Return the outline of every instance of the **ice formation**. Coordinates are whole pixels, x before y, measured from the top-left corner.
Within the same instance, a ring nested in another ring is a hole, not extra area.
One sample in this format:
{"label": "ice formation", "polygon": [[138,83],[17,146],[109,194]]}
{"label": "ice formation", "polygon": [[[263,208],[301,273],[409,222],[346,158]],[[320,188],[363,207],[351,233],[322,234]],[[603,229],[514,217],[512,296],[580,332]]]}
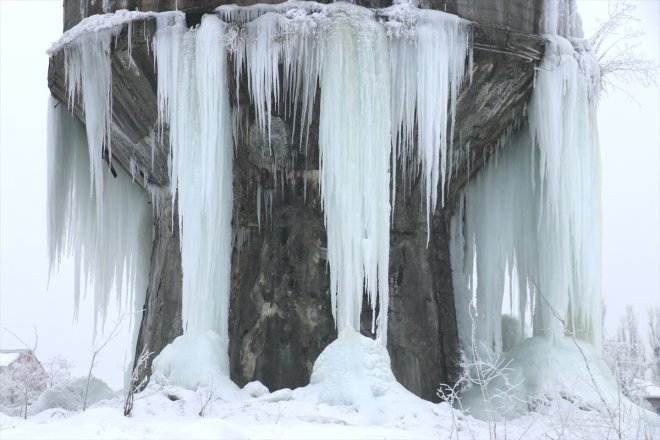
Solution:
{"label": "ice formation", "polygon": [[391,146],[390,137],[389,58],[386,31],[372,19],[372,12],[365,9],[356,14],[351,8],[337,8],[325,42],[325,57],[334,61],[324,65],[321,77],[321,101],[319,137],[320,159],[320,184],[328,240],[328,261],[330,268],[332,309],[339,330],[350,327],[359,332],[363,287],[366,287],[374,314],[377,301],[380,306],[378,336],[385,344],[388,294],[389,224],[390,213],[389,190],[390,177],[389,168]]}
{"label": "ice formation", "polygon": [[[599,352],[593,345],[567,337],[563,337],[553,341],[546,337],[536,336],[527,339],[508,352],[502,353],[499,357],[485,358],[481,366],[483,376],[491,375],[492,379],[485,389],[475,385],[461,394],[461,405],[469,410],[472,415],[483,420],[492,420],[504,417],[510,419],[523,415],[532,408],[543,411],[555,406],[554,402],[565,399],[574,401],[583,407],[605,411],[604,403],[612,408],[620,407],[626,414],[643,413],[641,409],[619,394],[615,378],[601,358]],[[484,392],[488,398],[484,399]]]}
{"label": "ice formation", "polygon": [[[427,213],[427,233],[430,237],[430,218],[436,208],[439,190],[442,204],[451,173],[451,159],[447,149],[452,144],[456,101],[459,88],[463,80],[468,49],[469,30],[466,22],[458,17],[436,11],[411,8],[405,1],[384,11],[390,20],[386,23],[391,43],[391,102],[393,143],[396,148],[392,168],[394,174],[397,170],[397,158],[403,173],[403,181],[407,182],[420,170]],[[393,203],[396,183],[395,176],[392,187]]]}
{"label": "ice formation", "polygon": [[593,54],[577,52],[568,40],[555,35],[548,35],[549,43],[537,74],[534,92],[528,108],[528,124],[504,142],[504,146],[463,190],[457,211],[451,221],[451,253],[460,340],[470,359],[494,355],[502,351],[501,315],[504,295],[508,295],[509,311],[521,319],[521,334],[530,321],[533,334],[560,342],[566,333],[598,346],[600,339],[600,252],[599,157],[595,121],[594,76],[598,70],[593,64]]}
{"label": "ice formation", "polygon": [[[273,114],[301,120],[295,139],[304,148],[319,87],[320,188],[327,231],[332,308],[340,333],[360,331],[363,293],[367,291],[380,344],[386,344],[388,301],[389,230],[396,172],[400,169],[406,182],[419,172],[428,220],[443,197],[451,176],[453,121],[458,91],[465,73],[469,34],[467,22],[441,12],[417,9],[408,1],[376,12],[341,2],[329,5],[291,1],[279,4],[248,7],[224,6],[189,30],[183,13],[158,14],[154,47],[158,77],[159,132],[171,145],[170,196],[178,202],[181,228],[183,279],[183,320],[186,334],[212,332],[214,341],[226,348],[232,242],[240,249],[245,231],[232,231],[232,165],[237,106],[230,102],[229,89],[245,81],[266,154],[277,155],[270,147]],[[596,344],[599,340],[599,247],[598,152],[594,123],[597,69],[588,48],[578,40],[559,37],[580,34],[572,0],[550,2],[543,21],[550,42],[537,73],[527,124],[502,142],[502,146],[463,191],[451,224],[451,253],[460,338],[469,356],[502,352],[501,312],[506,302],[521,325],[520,333],[508,332],[515,341],[530,325],[534,335],[560,342],[566,333]],[[86,24],[88,31],[75,30],[56,48],[65,50],[70,104],[80,95],[85,110],[87,134],[77,128],[51,136],[61,144],[88,145],[87,173],[82,173],[79,155],[58,147],[51,148],[55,163],[73,167],[66,174],[52,167],[51,257],[54,262],[63,249],[73,249],[85,276],[95,275],[101,301],[107,303],[107,287],[124,281],[122,258],[138,260],[138,247],[110,251],[117,243],[97,247],[101,256],[88,259],[88,242],[115,236],[112,220],[105,219],[103,208],[115,194],[104,185],[107,173],[104,161],[111,161],[110,129],[111,113],[110,44],[130,15],[114,14],[104,25],[101,19]],[[274,194],[258,190],[256,219],[261,229],[263,204],[269,212]],[[64,214],[74,205],[86,212],[93,201],[95,214]],[[125,201],[138,188],[117,183]],[[57,126],[73,123],[56,111]],[[135,266],[127,265],[127,276],[137,277]],[[227,74],[232,68],[237,83],[229,84]],[[121,234],[138,233],[136,223]],[[101,236],[96,229],[96,221],[104,228]],[[83,186],[94,189],[87,198]]]}
{"label": "ice formation", "polygon": [[[234,53],[236,86],[237,90],[242,76],[246,73],[249,94],[256,113],[257,123],[262,132],[270,139],[272,112],[280,110],[280,101],[285,103],[285,113],[296,117],[300,104],[301,128],[298,141],[306,146],[309,127],[311,122],[319,75],[323,59],[322,36],[328,23],[327,7],[313,2],[291,1],[273,5],[258,4],[247,8],[234,5],[221,6],[216,11],[226,22],[241,26],[239,32],[232,26],[228,43]],[[280,66],[282,66],[282,78],[280,78]]]}
{"label": "ice formation", "polygon": [[152,231],[152,213],[145,193],[121,168],[117,168],[117,177],[113,178],[106,166],[102,164],[94,180],[104,182],[104,192],[97,192],[91,184],[90,163],[100,157],[90,157],[85,128],[63,105],[51,99],[49,103],[48,190],[48,242],[51,271],[57,266],[63,256],[73,257],[75,269],[75,297],[76,311],[81,292],[90,285],[94,294],[94,306],[97,316],[104,322],[112,291],[118,292],[117,299],[131,305],[130,319],[140,318],[148,281]]}
{"label": "ice formation", "polygon": [[[227,385],[228,380],[229,362],[227,350],[219,350],[225,343],[218,334],[211,330],[203,331],[188,330],[184,335],[178,337],[164,348],[153,360],[152,370],[154,379],[157,383],[178,386],[195,391],[201,386]],[[234,384],[235,392],[238,388]]]}
{"label": "ice formation", "polygon": [[[323,5],[313,2],[291,1],[275,5],[221,6],[214,15],[205,15],[199,28],[187,29],[184,13],[130,13],[125,11],[87,19],[65,34],[49,51],[65,51],[69,105],[80,96],[85,110],[92,179],[97,194],[103,194],[103,160],[111,161],[111,40],[131,21],[157,17],[157,30],[153,44],[157,70],[159,134],[170,142],[170,196],[177,201],[181,233],[183,280],[183,318],[185,331],[214,331],[226,346],[232,237],[232,134],[237,132],[228,94],[227,65],[228,51],[232,52],[237,89],[244,74],[259,129],[267,139],[270,153],[271,116],[275,111],[302,121],[296,137],[301,147],[306,143],[318,86],[321,90],[320,133],[320,183],[328,240],[332,308],[338,328],[350,327],[359,332],[363,293],[366,289],[372,309],[372,330],[385,345],[387,332],[390,200],[391,175],[399,158],[406,177],[421,169],[428,218],[436,207],[438,189],[444,194],[450,161],[446,152],[452,136],[454,107],[467,56],[468,30],[465,21],[442,12],[417,9],[412,2],[402,2],[377,12],[345,3]],[[258,222],[261,227],[261,196],[257,194]]]}
{"label": "ice formation", "polygon": [[[406,176],[421,167],[428,218],[436,207],[438,189],[446,188],[449,165],[447,146],[450,142],[457,91],[462,80],[467,53],[468,29],[465,21],[445,13],[416,9],[406,1],[379,12],[388,20],[385,24],[377,21],[373,11],[344,3],[322,5],[312,2],[291,1],[274,5],[257,5],[249,7],[221,6],[217,11],[223,19],[240,25],[240,31],[233,31],[229,46],[235,51],[237,88],[242,74],[247,74],[247,85],[260,130],[270,139],[271,115],[283,101],[285,115],[301,115],[300,146],[306,142],[317,86],[321,87],[320,133],[320,182],[328,241],[328,259],[330,268],[332,308],[338,328],[351,327],[359,331],[363,289],[367,291],[372,309],[372,331],[376,330],[376,309],[378,305],[378,338],[385,345],[387,334],[390,190],[390,159],[401,158]],[[412,150],[414,129],[418,131],[419,150]],[[407,63],[389,62],[392,57],[406,56]],[[397,156],[391,156],[391,145],[397,145]]]}
{"label": "ice formation", "polygon": [[162,123],[168,125],[171,150],[170,174],[172,198],[177,198],[181,235],[183,282],[183,319],[185,331],[212,331],[219,335],[225,351],[227,346],[230,272],[232,233],[231,225],[233,197],[232,180],[233,145],[227,78],[227,52],[224,44],[225,24],[213,15],[205,15],[199,28],[186,29],[184,14],[160,17],[154,45],[158,73],[158,110]]}
{"label": "ice formation", "polygon": [[348,326],[340,331],[338,338],[324,349],[315,362],[311,376],[310,383],[319,387],[319,398],[321,402],[333,405],[353,405],[361,409],[372,404],[373,398],[383,396],[398,385],[391,371],[390,359],[386,349],[381,344],[360,334]]}

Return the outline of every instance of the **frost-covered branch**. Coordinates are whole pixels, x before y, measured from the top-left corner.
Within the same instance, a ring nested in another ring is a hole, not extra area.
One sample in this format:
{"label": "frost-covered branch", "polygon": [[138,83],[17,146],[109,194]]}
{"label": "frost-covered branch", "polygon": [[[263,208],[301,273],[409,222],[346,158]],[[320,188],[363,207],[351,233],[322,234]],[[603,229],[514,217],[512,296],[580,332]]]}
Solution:
{"label": "frost-covered branch", "polygon": [[649,327],[648,340],[652,353],[652,379],[657,386],[660,386],[660,307],[649,309],[648,314],[648,325]]}
{"label": "frost-covered branch", "polygon": [[[146,385],[148,380],[147,376],[143,374],[145,372],[149,358],[155,353],[148,350],[148,348],[145,344],[135,364],[131,377],[129,387],[125,396],[124,403],[124,416],[130,416],[132,412],[135,392],[141,391]],[[139,378],[143,376],[141,380]]]}
{"label": "frost-covered branch", "polygon": [[83,413],[86,409],[89,387],[93,369],[95,366],[97,357],[99,354],[111,340],[113,340],[118,334],[123,317],[120,317],[117,321],[114,327],[107,338],[101,341],[100,345],[96,345],[94,346],[86,383],[83,402]]}
{"label": "frost-covered branch", "polygon": [[606,90],[610,88],[619,88],[616,83],[630,84],[636,83],[645,87],[656,85],[660,67],[657,61],[647,57],[640,49],[641,44],[639,40],[645,33],[632,25],[639,20],[634,15],[635,6],[623,0],[618,0],[609,4],[608,9],[608,19],[600,23],[598,29],[589,39],[592,47],[597,57],[600,68],[602,88]]}

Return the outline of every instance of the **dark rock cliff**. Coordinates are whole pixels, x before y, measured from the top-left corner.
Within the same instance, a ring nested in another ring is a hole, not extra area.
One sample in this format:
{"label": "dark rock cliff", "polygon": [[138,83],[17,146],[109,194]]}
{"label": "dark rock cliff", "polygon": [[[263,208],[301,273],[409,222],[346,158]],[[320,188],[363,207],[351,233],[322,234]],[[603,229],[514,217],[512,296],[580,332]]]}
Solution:
{"label": "dark rock cliff", "polygon": [[[390,294],[388,347],[395,376],[408,389],[426,399],[434,399],[439,382],[450,382],[456,377],[459,352],[450,267],[447,222],[458,190],[478,168],[504,134],[523,118],[524,106],[531,92],[535,62],[541,57],[544,43],[536,34],[542,2],[498,0],[421,0],[419,5],[454,13],[475,22],[472,44],[475,59],[471,82],[465,81],[458,100],[453,155],[459,159],[452,179],[445,209],[438,209],[433,215],[428,247],[425,207],[420,206],[420,197],[403,197],[404,190],[417,194],[419,182],[415,180],[407,190],[399,180],[390,239]],[[273,148],[284,153],[292,165],[283,185],[280,173],[274,175],[268,158],[259,157],[261,136],[255,134],[254,115],[243,114],[243,137],[238,140],[234,165],[234,233],[229,327],[231,376],[239,385],[258,379],[272,389],[301,386],[308,383],[315,357],[337,336],[330,309],[329,276],[325,259],[326,237],[318,190],[318,111],[317,107],[307,153],[290,144],[290,133],[298,123],[275,114]],[[146,171],[151,184],[167,188],[167,145],[155,144],[151,135],[156,123],[156,85],[153,59],[144,42],[155,32],[155,22],[147,21],[144,26],[133,26],[133,66],[129,67],[126,29],[113,46],[113,113],[112,136],[114,161],[127,168],[131,157]],[[155,218],[155,234],[150,277],[137,351],[145,344],[156,353],[181,333],[181,259],[177,225],[171,223],[171,204],[167,204],[162,216]],[[84,16],[104,12],[102,0],[64,0],[64,29],[74,26]],[[175,9],[175,0],[109,1],[110,11],[122,8],[159,11]],[[50,61],[49,86],[54,96],[65,102],[63,55],[55,54]],[[178,7],[188,13],[189,23],[196,23],[202,14],[230,1],[206,1],[178,0]],[[390,6],[391,0],[362,0],[355,3],[373,7]],[[365,302],[363,333],[369,334],[371,313]],[[245,86],[239,92],[241,101],[247,101]],[[257,221],[257,203],[261,204],[261,225]],[[81,118],[81,106],[75,106],[74,113]],[[249,0],[236,2],[243,5],[257,3]]]}

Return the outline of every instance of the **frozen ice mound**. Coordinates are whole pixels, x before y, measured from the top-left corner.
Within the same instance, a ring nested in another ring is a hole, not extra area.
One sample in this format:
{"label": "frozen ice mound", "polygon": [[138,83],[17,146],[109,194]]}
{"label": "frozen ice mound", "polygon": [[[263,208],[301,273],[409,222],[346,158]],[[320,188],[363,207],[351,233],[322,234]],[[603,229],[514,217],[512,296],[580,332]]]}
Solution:
{"label": "frozen ice mound", "polygon": [[310,384],[320,384],[319,401],[325,403],[333,405],[354,405],[359,407],[378,397],[384,396],[397,383],[391,369],[391,363],[389,355],[385,347],[380,343],[358,333],[348,326],[340,332],[338,339],[332,342],[319,356],[314,365]]}

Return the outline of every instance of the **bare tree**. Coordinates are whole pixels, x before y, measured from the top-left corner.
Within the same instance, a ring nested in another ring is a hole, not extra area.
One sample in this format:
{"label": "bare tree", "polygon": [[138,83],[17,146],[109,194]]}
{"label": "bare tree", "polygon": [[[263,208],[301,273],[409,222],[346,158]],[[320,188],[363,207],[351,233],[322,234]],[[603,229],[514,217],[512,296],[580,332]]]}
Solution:
{"label": "bare tree", "polygon": [[622,394],[639,404],[643,404],[643,380],[646,369],[645,347],[639,335],[637,318],[632,308],[629,304],[621,321],[616,336],[605,341],[604,348],[604,359],[615,375]]}
{"label": "bare tree", "polygon": [[656,385],[660,385],[660,307],[656,307],[648,310],[648,324],[649,326],[648,341],[652,351],[651,368],[653,381],[654,381]]}
{"label": "bare tree", "polygon": [[600,23],[595,33],[589,38],[592,47],[597,57],[601,75],[601,86],[606,91],[610,88],[620,89],[616,82],[625,84],[636,83],[646,87],[656,84],[660,68],[656,60],[648,58],[641,49],[641,43],[640,38],[645,34],[634,23],[638,21],[633,14],[636,7],[624,0],[610,1],[608,8],[608,19]]}
{"label": "bare tree", "polygon": [[90,382],[92,375],[92,371],[96,364],[97,358],[100,352],[106,347],[108,343],[116,337],[119,331],[121,323],[123,317],[120,317],[117,321],[114,327],[107,337],[97,344],[94,344],[92,356],[89,369],[85,387],[83,403],[83,413],[86,409],[87,401]]}
{"label": "bare tree", "polygon": [[47,388],[50,389],[59,384],[64,382],[70,378],[71,374],[72,364],[68,360],[58,354],[44,364],[44,366],[47,376]]}

